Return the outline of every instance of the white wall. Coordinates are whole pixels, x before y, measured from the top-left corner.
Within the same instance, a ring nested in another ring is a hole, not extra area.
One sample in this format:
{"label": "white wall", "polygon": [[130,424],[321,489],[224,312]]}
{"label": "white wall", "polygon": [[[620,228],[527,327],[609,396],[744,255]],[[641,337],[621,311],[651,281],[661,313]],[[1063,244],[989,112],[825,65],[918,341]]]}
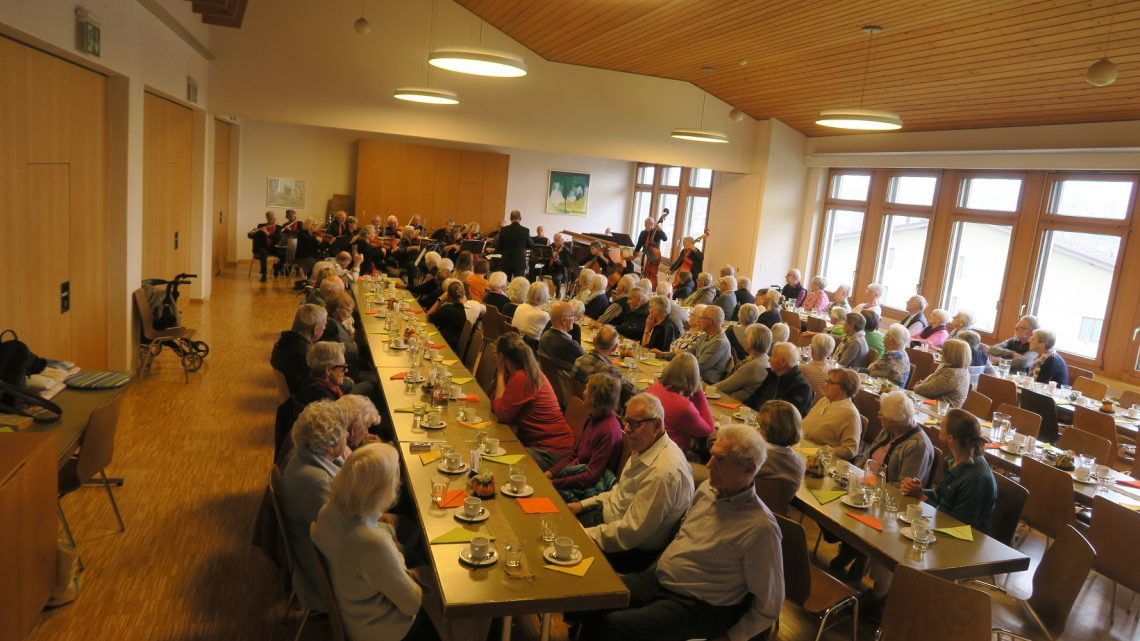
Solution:
{"label": "white wall", "polygon": [[[523,215],[523,224],[533,232],[538,225],[542,225],[548,238],[553,232],[566,229],[579,232],[601,232],[608,227],[617,232],[629,232],[629,212],[631,207],[634,163],[593,157],[563,155],[513,149],[499,149],[503,153],[511,154],[507,193],[507,210],[518,209]],[[549,214],[545,213],[548,179],[550,169],[589,173],[591,178],[587,216]]]}
{"label": "white wall", "polygon": [[779,121],[772,118],[770,122],[770,132],[761,202],[759,229],[755,251],[755,265],[752,273],[753,283],[766,284],[783,283],[788,269],[792,267],[803,267],[796,258],[801,246],[800,239],[801,232],[800,215],[802,210],[807,172],[803,161],[806,137]]}

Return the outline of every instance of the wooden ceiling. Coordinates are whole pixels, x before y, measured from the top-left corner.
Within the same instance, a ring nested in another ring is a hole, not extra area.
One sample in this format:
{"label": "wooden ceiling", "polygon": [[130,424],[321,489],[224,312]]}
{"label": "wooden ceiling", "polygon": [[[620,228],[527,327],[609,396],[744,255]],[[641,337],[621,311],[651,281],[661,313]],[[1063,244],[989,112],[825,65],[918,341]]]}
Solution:
{"label": "wooden ceiling", "polygon": [[[777,118],[810,137],[843,133],[813,124],[822,109],[860,106],[889,110],[901,114],[905,132],[1140,119],[1140,0],[955,0],[855,0],[851,1],[759,0],[455,0],[547,60],[689,81],[757,119]],[[1085,69],[1104,54],[1111,19],[1112,33],[1107,55],[1118,64],[1119,78],[1113,86],[1093,87],[1084,80]],[[863,25],[880,25],[884,31],[873,37],[870,66],[866,65],[869,41]]]}
{"label": "wooden ceiling", "polygon": [[202,22],[206,24],[236,28],[240,29],[246,8],[247,0],[186,0],[192,2],[193,11],[201,15]]}

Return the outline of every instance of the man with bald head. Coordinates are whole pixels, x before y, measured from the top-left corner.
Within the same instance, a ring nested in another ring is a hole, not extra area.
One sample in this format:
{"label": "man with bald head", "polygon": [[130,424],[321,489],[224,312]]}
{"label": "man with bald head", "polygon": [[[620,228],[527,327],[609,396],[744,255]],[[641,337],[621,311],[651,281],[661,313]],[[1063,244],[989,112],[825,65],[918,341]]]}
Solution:
{"label": "man with bald head", "polygon": [[510,223],[501,229],[496,242],[497,251],[502,255],[501,261],[502,269],[511,279],[517,276],[525,276],[526,270],[526,250],[534,245],[528,228],[521,226],[521,213],[517,210],[512,210],[509,215]]}
{"label": "man with bald head", "polygon": [[325,233],[338,238],[348,233],[349,229],[347,221],[348,215],[346,211],[338,210],[334,215],[325,228]]}
{"label": "man with bald head", "polygon": [[613,353],[616,351],[620,338],[616,329],[610,325],[603,325],[595,335],[593,343],[593,350],[582,355],[573,364],[572,375],[578,380],[585,382],[592,375],[596,373],[602,373],[615,377],[622,382],[622,398],[628,398],[637,393],[635,387],[620,371],[612,362]]}
{"label": "man with bald head", "polygon": [[553,304],[550,310],[550,321],[549,325],[541,337],[539,343],[538,355],[550,359],[566,370],[572,369],[576,360],[584,354],[584,348],[573,339],[570,333],[574,324],[575,317],[573,308],[568,302],[560,301]]}
{"label": "man with bald head", "polygon": [[768,400],[784,400],[795,406],[802,416],[806,416],[813,403],[814,395],[811,385],[799,370],[799,350],[792,342],[780,342],[772,348],[767,376],[761,385],[744,403],[756,410]]}

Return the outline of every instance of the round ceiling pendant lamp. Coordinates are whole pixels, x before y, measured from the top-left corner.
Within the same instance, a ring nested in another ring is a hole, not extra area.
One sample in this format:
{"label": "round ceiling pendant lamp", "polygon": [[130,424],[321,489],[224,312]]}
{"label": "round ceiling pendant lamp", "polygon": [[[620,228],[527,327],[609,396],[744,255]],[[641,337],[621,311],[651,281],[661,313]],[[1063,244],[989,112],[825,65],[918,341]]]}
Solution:
{"label": "round ceiling pendant lamp", "polygon": [[466,74],[494,77],[519,77],[527,75],[527,65],[521,57],[512,53],[472,47],[442,47],[434,49],[430,54],[428,62],[435,67]]}
{"label": "round ceiling pendant lamp", "polygon": [[722,132],[708,130],[687,128],[676,128],[671,133],[672,138],[689,141],[713,143],[729,143],[728,136]]}
{"label": "round ceiling pendant lamp", "polygon": [[815,124],[828,127],[870,131],[887,131],[901,129],[902,121],[898,114],[887,111],[853,108],[847,109],[831,109],[822,111]]}
{"label": "round ceiling pendant lamp", "polygon": [[393,94],[394,98],[401,100],[426,104],[447,105],[459,104],[459,98],[457,93],[446,90],[423,87],[400,87]]}

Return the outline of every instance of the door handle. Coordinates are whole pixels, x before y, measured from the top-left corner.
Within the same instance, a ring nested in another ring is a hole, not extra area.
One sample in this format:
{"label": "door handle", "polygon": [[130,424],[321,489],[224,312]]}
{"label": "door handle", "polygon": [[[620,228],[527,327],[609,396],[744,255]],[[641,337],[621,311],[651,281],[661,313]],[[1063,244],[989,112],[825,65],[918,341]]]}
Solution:
{"label": "door handle", "polygon": [[1136,327],[1133,331],[1131,341],[1136,341],[1138,333],[1140,333],[1140,327]]}

